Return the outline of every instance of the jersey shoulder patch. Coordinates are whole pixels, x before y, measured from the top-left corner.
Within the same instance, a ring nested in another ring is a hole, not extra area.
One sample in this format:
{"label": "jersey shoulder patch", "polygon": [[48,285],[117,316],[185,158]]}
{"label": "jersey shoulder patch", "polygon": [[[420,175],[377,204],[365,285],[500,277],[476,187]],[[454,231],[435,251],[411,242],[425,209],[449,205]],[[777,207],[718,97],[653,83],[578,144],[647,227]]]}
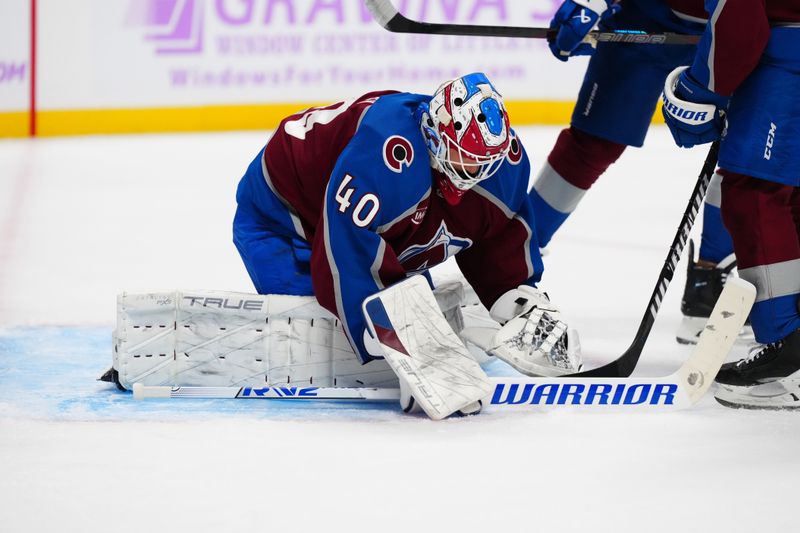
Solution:
{"label": "jersey shoulder patch", "polygon": [[392,134],[388,137],[384,143],[382,152],[384,164],[392,171],[396,173],[401,173],[404,167],[410,167],[414,160],[415,152],[413,145],[407,138],[401,135]]}
{"label": "jersey shoulder patch", "polygon": [[380,97],[365,114],[356,133],[340,157],[331,180],[341,180],[346,175],[352,176],[353,182],[375,194],[381,200],[382,220],[392,219],[414,206],[430,192],[432,181],[432,175],[426,148],[413,112],[424,97],[405,93],[398,93]]}

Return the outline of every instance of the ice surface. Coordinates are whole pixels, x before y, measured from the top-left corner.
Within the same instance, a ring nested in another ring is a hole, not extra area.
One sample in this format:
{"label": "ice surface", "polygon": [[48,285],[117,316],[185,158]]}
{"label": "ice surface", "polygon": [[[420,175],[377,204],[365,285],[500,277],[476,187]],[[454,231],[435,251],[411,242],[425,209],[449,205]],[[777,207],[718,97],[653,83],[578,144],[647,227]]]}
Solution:
{"label": "ice surface", "polygon": [[[229,237],[237,180],[268,136],[267,132],[190,135],[128,136],[3,141],[0,145],[0,531],[231,531],[235,529],[357,532],[362,531],[795,531],[792,508],[800,463],[796,449],[800,431],[798,413],[734,411],[718,406],[709,395],[692,411],[662,414],[584,411],[569,409],[489,414],[437,423],[400,414],[393,406],[333,404],[312,407],[265,402],[164,400],[141,403],[94,379],[109,366],[116,293],[121,290],[193,288],[253,291]],[[629,149],[587,196],[550,247],[543,287],[580,331],[588,365],[600,364],[618,355],[630,344],[706,153],[705,148],[675,149],[665,128],[653,128],[643,149]],[[673,342],[684,275],[682,262],[636,373],[642,375],[669,374],[688,355],[688,349]],[[535,169],[543,162],[558,132],[558,128],[519,128]],[[450,263],[434,273],[439,280],[454,275]]]}

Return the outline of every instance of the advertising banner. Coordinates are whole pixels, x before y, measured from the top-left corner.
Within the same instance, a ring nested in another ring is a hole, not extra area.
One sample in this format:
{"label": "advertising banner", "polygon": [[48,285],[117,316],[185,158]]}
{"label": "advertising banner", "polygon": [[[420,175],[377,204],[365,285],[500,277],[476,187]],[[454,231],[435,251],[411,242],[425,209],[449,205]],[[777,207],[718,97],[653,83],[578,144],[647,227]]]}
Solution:
{"label": "advertising banner", "polygon": [[[473,71],[485,72],[510,104],[521,103],[545,114],[554,104],[560,112],[559,120],[568,118],[569,103],[574,100],[587,61],[582,57],[563,64],[552,57],[544,40],[397,34],[386,31],[373,20],[362,0],[69,0],[38,0],[38,104],[43,134],[67,133],[74,127],[94,127],[79,132],[120,130],[143,131],[154,121],[142,114],[150,109],[160,117],[159,123],[187,122],[187,116],[174,114],[177,110],[203,107],[204,128],[252,127],[241,120],[258,113],[260,124],[270,126],[280,114],[316,103],[331,102],[379,88],[431,93],[442,81]],[[394,0],[395,6],[414,20],[476,24],[546,26],[562,0]],[[74,114],[96,111],[90,118]]]}
{"label": "advertising banner", "polygon": [[0,5],[0,136],[23,135],[27,132],[31,72],[30,57],[30,0],[1,0]]}

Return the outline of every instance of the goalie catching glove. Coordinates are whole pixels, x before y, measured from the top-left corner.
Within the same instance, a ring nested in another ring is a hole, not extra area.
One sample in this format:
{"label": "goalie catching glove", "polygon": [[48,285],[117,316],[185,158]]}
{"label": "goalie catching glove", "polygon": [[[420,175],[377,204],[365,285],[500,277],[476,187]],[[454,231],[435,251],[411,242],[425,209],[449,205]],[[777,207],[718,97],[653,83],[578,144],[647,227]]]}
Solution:
{"label": "goalie catching glove", "polygon": [[484,349],[504,361],[523,374],[537,376],[559,376],[580,371],[582,364],[578,335],[574,329],[570,329],[562,319],[559,310],[550,301],[546,294],[531,286],[522,285],[501,296],[490,309],[490,316],[502,325]]}

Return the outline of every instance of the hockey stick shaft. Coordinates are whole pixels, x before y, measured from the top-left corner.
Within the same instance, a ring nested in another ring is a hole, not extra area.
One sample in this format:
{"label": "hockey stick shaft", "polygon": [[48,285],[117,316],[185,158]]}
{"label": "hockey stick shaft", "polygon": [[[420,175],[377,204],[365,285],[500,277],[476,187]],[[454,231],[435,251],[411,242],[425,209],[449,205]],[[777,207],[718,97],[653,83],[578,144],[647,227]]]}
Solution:
{"label": "hockey stick shaft", "polygon": [[623,377],[630,376],[636,366],[653,326],[665,294],[673,277],[682,252],[686,243],[706,194],[710,180],[716,168],[719,149],[719,141],[715,141],[711,146],[704,163],[702,169],[665,260],[642,320],[631,345],[619,358],[603,366],[572,375],[578,377]]}
{"label": "hockey stick shaft", "polygon": [[[556,29],[506,26],[472,25],[422,22],[409,19],[400,13],[389,0],[365,0],[366,5],[377,22],[388,31],[400,33],[469,36],[553,39],[556,35]],[[670,33],[662,33],[652,34],[641,31],[619,30],[617,31],[591,31],[587,40],[597,42],[609,42],[641,44],[689,45],[699,42],[699,36]]]}

